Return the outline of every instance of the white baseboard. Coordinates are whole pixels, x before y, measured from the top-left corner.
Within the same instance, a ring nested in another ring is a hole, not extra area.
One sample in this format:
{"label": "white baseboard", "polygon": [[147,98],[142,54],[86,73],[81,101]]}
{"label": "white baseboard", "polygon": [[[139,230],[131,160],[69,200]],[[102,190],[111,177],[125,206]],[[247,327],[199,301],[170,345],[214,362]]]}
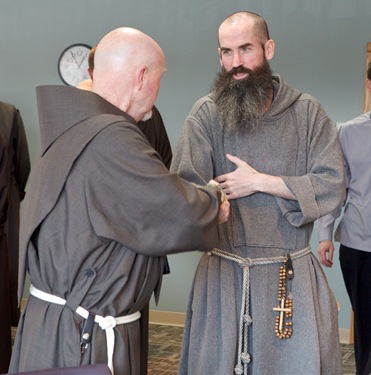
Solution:
{"label": "white baseboard", "polygon": [[344,329],[340,328],[339,330],[340,342],[344,344],[350,344],[350,329]]}
{"label": "white baseboard", "polygon": [[152,324],[168,325],[173,326],[184,326],[185,320],[185,313],[173,312],[168,311],[150,310],[149,313],[149,322]]}

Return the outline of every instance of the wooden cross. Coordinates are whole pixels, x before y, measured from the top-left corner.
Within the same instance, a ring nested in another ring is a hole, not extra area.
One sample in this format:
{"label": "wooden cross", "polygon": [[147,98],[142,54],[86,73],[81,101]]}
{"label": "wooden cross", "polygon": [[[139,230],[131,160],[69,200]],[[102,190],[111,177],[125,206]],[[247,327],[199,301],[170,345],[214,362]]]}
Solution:
{"label": "wooden cross", "polygon": [[281,306],[274,307],[273,310],[276,311],[280,312],[279,325],[279,331],[282,332],[283,332],[284,317],[284,313],[290,313],[292,312],[291,307],[287,308],[286,306],[285,308],[285,298],[281,298]]}

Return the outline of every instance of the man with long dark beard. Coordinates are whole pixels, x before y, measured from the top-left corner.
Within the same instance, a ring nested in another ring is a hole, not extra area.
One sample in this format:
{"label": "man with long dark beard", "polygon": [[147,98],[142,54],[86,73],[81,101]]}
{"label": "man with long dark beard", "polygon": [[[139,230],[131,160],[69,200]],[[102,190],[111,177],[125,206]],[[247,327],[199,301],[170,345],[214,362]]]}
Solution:
{"label": "man with long dark beard", "polygon": [[265,20],[258,15],[247,12],[238,12],[228,17],[219,28],[219,54],[222,70],[216,79],[211,94],[196,101],[186,121],[173,160],[171,169],[187,180],[200,184],[215,179],[228,196],[231,206],[231,221],[219,226],[217,248],[202,256],[196,274],[188,308],[179,373],[183,375],[213,374],[218,375],[246,374],[253,375],[279,374],[337,375],[343,373],[338,331],[336,301],[320,265],[309,246],[314,221],[337,207],[343,200],[345,192],[342,155],[335,126],[316,99],[291,87],[278,76],[272,75],[268,62],[274,55],[274,42],[270,37]]}

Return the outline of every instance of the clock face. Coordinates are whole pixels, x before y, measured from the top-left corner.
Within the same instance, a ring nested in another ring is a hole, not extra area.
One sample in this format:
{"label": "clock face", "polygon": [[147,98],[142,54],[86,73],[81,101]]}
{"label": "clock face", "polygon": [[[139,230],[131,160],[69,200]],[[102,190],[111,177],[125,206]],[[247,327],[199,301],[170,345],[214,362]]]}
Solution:
{"label": "clock face", "polygon": [[83,44],[75,44],[66,48],[61,54],[58,63],[58,71],[61,78],[64,83],[71,86],[75,86],[82,81],[89,78],[88,67],[88,58],[91,48],[90,46]]}

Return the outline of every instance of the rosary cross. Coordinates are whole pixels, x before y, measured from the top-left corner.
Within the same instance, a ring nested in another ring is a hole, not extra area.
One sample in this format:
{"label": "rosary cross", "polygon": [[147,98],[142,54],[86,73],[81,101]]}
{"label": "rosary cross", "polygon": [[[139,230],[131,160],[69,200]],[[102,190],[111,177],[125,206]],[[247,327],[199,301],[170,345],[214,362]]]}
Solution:
{"label": "rosary cross", "polygon": [[291,307],[285,307],[285,298],[281,298],[281,305],[273,308],[273,310],[278,312],[280,313],[279,318],[279,332],[281,333],[283,332],[284,318],[284,313],[291,313],[292,311]]}

